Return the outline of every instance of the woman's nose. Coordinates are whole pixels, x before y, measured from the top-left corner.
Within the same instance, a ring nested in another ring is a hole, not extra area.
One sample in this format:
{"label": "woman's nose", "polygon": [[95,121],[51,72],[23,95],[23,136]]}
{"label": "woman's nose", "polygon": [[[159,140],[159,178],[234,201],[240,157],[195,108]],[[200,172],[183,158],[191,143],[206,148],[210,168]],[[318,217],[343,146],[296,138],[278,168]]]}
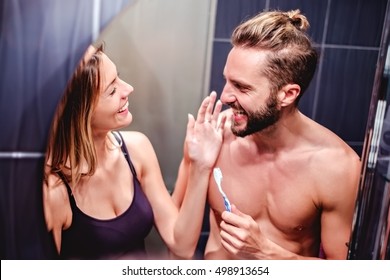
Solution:
{"label": "woman's nose", "polygon": [[125,97],[129,96],[134,90],[134,88],[129,84],[122,80],[121,80],[123,87],[123,92],[122,90],[124,97]]}

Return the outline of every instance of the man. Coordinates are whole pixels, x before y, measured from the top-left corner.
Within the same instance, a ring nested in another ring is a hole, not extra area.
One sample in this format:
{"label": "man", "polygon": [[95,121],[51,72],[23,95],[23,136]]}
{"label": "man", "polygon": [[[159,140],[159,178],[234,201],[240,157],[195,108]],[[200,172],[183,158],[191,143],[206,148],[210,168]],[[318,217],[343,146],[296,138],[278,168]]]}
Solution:
{"label": "man", "polygon": [[[224,71],[226,82],[220,101],[231,107],[224,112],[227,116],[224,134],[224,141],[216,165],[223,172],[222,187],[232,206],[231,212],[226,211],[223,199],[213,178],[210,178],[208,197],[210,208],[210,234],[205,251],[205,259],[310,259],[315,258],[346,259],[360,172],[359,156],[335,134],[302,114],[297,107],[299,100],[308,86],[314,74],[318,57],[306,32],[309,23],[299,10],[286,12],[276,11],[264,12],[241,24],[234,31],[232,37],[233,47],[228,56]],[[179,203],[186,185],[186,172],[188,165],[185,154],[173,198]]]}

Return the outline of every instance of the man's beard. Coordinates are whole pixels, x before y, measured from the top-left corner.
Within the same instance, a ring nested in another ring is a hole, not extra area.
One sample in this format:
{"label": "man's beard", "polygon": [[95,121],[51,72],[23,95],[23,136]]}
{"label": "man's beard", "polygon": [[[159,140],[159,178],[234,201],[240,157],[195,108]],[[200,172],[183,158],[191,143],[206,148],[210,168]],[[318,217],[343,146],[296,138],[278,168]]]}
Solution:
{"label": "man's beard", "polygon": [[237,128],[235,123],[232,121],[231,129],[234,135],[240,137],[244,137],[263,130],[275,124],[279,120],[281,113],[276,96],[271,95],[267,101],[266,106],[261,108],[254,112],[248,112],[242,109],[241,107],[239,108],[233,104],[229,104],[232,108],[237,109],[244,111],[247,116],[247,124],[245,128],[241,130]]}

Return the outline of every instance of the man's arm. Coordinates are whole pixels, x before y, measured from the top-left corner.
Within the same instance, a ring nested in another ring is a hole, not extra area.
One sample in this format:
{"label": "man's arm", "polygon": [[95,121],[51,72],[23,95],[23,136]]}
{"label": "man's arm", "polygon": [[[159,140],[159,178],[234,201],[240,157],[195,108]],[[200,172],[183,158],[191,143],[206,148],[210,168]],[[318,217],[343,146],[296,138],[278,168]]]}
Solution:
{"label": "man's arm", "polygon": [[326,259],[346,259],[348,250],[348,241],[349,243],[352,227],[353,215],[355,210],[355,206],[358,187],[361,169],[361,165],[358,158],[351,157],[350,159],[341,162],[339,161],[338,167],[345,172],[342,172],[332,180],[334,185],[330,190],[324,190],[324,198],[323,209],[321,219],[321,240]]}

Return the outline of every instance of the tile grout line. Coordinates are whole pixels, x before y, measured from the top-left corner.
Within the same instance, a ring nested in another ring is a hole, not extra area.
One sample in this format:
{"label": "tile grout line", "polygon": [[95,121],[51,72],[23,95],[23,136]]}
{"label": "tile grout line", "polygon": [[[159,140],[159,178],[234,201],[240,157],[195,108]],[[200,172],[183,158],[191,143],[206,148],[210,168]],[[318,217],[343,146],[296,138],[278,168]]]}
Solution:
{"label": "tile grout line", "polygon": [[17,159],[34,158],[41,158],[45,157],[45,153],[39,152],[29,152],[16,151],[12,152],[0,152],[0,159],[8,158],[11,159]]}

